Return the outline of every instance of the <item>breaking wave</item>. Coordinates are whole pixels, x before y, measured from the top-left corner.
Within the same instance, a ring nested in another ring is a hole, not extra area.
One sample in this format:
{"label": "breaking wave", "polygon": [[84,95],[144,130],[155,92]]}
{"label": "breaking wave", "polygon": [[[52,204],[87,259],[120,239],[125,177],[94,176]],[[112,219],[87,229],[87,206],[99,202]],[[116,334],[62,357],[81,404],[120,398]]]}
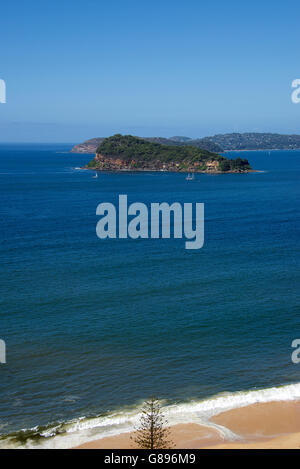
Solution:
{"label": "breaking wave", "polygon": [[[115,412],[94,417],[84,417],[67,422],[60,422],[46,426],[23,430],[6,435],[0,435],[0,448],[43,448],[47,449],[62,448],[71,448],[90,441],[116,435],[134,430],[139,420],[141,404],[130,408],[124,408]],[[195,423],[217,429],[224,438],[233,440],[240,438],[226,428],[210,422],[210,418],[222,412],[258,403],[293,400],[300,400],[300,383],[278,387],[230,393],[223,393],[204,400],[168,405],[163,404],[163,410],[168,420],[171,425],[182,423]]]}

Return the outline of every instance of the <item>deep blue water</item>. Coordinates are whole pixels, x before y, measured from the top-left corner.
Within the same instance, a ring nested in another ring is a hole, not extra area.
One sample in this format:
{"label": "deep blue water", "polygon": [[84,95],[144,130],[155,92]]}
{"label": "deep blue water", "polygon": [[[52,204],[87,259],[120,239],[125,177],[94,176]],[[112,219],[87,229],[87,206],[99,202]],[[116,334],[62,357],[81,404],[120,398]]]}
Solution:
{"label": "deep blue water", "polygon": [[[291,341],[300,336],[299,252],[300,242],[300,151],[242,152],[255,168],[266,172],[253,174],[197,175],[195,181],[187,182],[184,175],[164,173],[102,174],[94,180],[91,172],[75,170],[92,159],[89,155],[68,154],[69,147],[61,145],[0,145],[1,232],[0,237],[0,338],[6,340],[8,364],[0,366],[0,433],[6,434],[13,431],[86,416],[97,416],[127,406],[133,406],[153,394],[172,403],[208,398],[219,393],[270,387],[300,382],[300,367],[291,363]],[[100,240],[96,237],[96,206],[103,201],[117,201],[118,194],[128,194],[129,202],[205,202],[205,245],[200,251],[186,251],[183,240]]]}

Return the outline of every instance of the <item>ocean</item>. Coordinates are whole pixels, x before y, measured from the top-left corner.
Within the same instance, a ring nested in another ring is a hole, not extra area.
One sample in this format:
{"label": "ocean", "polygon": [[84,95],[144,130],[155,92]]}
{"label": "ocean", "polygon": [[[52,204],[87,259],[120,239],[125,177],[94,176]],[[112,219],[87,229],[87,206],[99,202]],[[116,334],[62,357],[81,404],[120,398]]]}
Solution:
{"label": "ocean", "polygon": [[[113,435],[134,428],[142,401],[153,394],[162,401],[170,423],[183,422],[203,423],[222,410],[258,402],[300,398],[300,366],[292,363],[292,341],[300,336],[300,151],[240,152],[228,156],[247,158],[258,173],[217,175],[197,174],[194,181],[185,181],[185,174],[165,173],[101,173],[98,179],[93,178],[93,172],[79,169],[93,157],[68,153],[72,145],[1,145],[0,150],[1,231],[0,238],[0,338],[6,341],[8,363],[0,365],[0,447],[69,447],[107,435]],[[118,194],[128,194],[128,202],[191,202],[205,203],[205,243],[201,250],[186,250],[181,239],[121,239],[99,240],[96,235],[96,206],[102,202],[117,202]]]}

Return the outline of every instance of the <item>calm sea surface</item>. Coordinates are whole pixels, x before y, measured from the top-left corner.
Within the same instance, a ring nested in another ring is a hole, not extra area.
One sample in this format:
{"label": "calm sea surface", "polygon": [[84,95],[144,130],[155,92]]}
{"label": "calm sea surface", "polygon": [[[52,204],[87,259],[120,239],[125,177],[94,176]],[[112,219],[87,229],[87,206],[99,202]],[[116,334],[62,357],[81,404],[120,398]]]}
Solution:
{"label": "calm sea surface", "polygon": [[[95,180],[92,172],[76,169],[88,162],[92,156],[68,154],[69,145],[0,145],[1,232],[0,237],[0,337],[7,343],[7,365],[0,365],[0,445],[65,445],[129,428],[143,399],[154,394],[177,412],[177,420],[197,420],[208,402],[238,401],[245,396],[261,396],[272,388],[293,397],[299,393],[300,365],[291,364],[291,341],[300,337],[300,151],[243,152],[253,166],[264,173],[221,175],[197,175],[195,181],[186,181],[183,174],[159,173],[102,174]],[[186,251],[183,240],[100,240],[96,237],[96,207],[101,201],[116,202],[119,194],[128,194],[128,202],[205,202],[205,245],[200,251]]]}

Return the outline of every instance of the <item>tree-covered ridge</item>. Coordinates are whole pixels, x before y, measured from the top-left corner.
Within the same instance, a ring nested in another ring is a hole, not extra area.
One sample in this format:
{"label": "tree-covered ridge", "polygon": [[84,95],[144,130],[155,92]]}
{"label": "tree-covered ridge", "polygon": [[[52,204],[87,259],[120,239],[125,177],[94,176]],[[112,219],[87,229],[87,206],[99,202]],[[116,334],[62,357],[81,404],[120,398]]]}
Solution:
{"label": "tree-covered ridge", "polygon": [[95,158],[88,164],[88,168],[107,170],[153,170],[184,171],[227,172],[229,171],[242,172],[251,170],[248,160],[239,158],[235,160],[230,160],[216,153],[195,147],[186,145],[182,146],[178,145],[171,146],[157,143],[129,135],[117,134],[103,140],[97,149]]}
{"label": "tree-covered ridge", "polygon": [[203,161],[211,159],[223,159],[220,155],[199,148],[187,146],[170,146],[152,142],[129,135],[124,136],[117,134],[104,140],[97,150],[97,153],[105,156],[114,157],[126,160],[146,161],[155,159],[164,162],[174,161],[181,162],[185,160],[194,161]]}
{"label": "tree-covered ridge", "polygon": [[[192,146],[209,151],[218,153],[224,151],[220,146],[213,142],[208,138],[202,138],[194,140],[188,137],[175,136],[170,138],[160,137],[137,137],[143,140],[154,143],[158,143],[163,145],[176,146],[186,146],[184,145]],[[95,153],[97,149],[106,138],[96,138],[88,140],[80,144],[75,145],[70,152],[79,153]]]}

